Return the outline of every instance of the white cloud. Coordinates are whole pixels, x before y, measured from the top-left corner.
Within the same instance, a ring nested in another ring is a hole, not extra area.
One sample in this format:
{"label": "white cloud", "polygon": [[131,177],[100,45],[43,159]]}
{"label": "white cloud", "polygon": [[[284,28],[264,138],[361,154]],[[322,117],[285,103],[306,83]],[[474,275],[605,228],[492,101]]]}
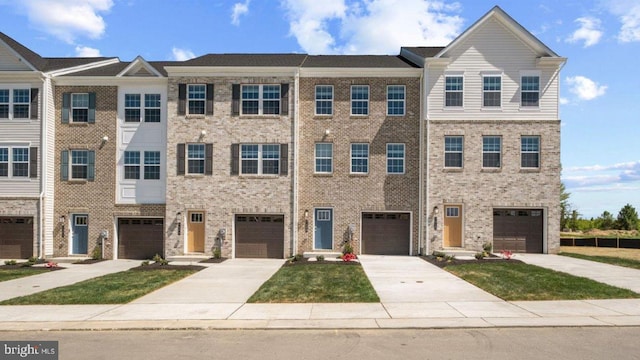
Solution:
{"label": "white cloud", "polygon": [[606,188],[621,188],[630,185],[623,185],[626,184],[640,182],[640,161],[627,162],[608,165],[593,165],[589,166],[573,167],[566,170],[567,175],[562,178],[567,188],[581,189],[582,191]]}
{"label": "white cloud", "polygon": [[427,46],[446,45],[460,33],[463,23],[462,18],[457,15],[460,11],[460,5],[456,3],[447,3],[443,1],[413,0],[357,0],[347,3],[343,0],[331,0],[320,2],[313,0],[283,0],[282,4],[287,10],[291,33],[305,51],[314,54],[329,54],[333,53],[354,54],[397,54],[401,46]]}
{"label": "white cloud", "polygon": [[172,51],[172,52],[174,60],[179,61],[183,61],[191,59],[196,57],[196,55],[190,50],[186,49],[182,49],[174,47],[173,46]]}
{"label": "white cloud", "polygon": [[629,42],[635,42],[640,41],[640,3],[636,0],[610,0],[605,3],[609,10],[613,15],[617,16],[621,24],[621,27],[617,37],[619,41],[624,43]]}
{"label": "white cloud", "polygon": [[112,8],[113,4],[113,0],[23,0],[15,3],[21,10],[26,12],[30,24],[70,44],[74,44],[76,37],[87,37],[93,39],[100,38],[104,33],[106,27],[106,23],[100,13],[108,12]]}
{"label": "white cloud", "polygon": [[584,42],[583,46],[586,48],[594,45],[598,43],[602,37],[603,33],[601,29],[601,22],[599,19],[591,17],[582,17],[575,20],[575,22],[579,24],[579,28],[569,37],[565,40],[570,43]]}
{"label": "white cloud", "polygon": [[599,84],[588,78],[583,76],[575,76],[573,77],[567,77],[566,80],[567,84],[570,86],[569,91],[577,96],[580,100],[592,100],[596,98],[605,94],[608,86]]}
{"label": "white cloud", "polygon": [[250,0],[247,0],[243,3],[235,3],[232,8],[231,23],[236,26],[240,26],[240,17],[248,13],[249,9]]}
{"label": "white cloud", "polygon": [[76,46],[75,50],[76,52],[76,56],[81,57],[100,57],[101,55],[100,50],[98,49],[93,48],[85,46]]}
{"label": "white cloud", "polygon": [[570,103],[569,99],[562,97],[561,98],[560,96],[559,101],[561,105],[565,105]]}

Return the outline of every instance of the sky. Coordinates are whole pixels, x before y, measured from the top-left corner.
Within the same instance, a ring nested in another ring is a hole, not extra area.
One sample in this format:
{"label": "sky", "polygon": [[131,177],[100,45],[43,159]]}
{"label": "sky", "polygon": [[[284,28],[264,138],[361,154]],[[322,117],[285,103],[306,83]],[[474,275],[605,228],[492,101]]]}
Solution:
{"label": "sky", "polygon": [[496,4],[558,54],[569,59],[561,74],[560,116],[562,121],[562,179],[571,195],[570,202],[585,218],[596,217],[606,210],[616,215],[627,202],[640,210],[640,120],[637,124],[640,111],[640,79],[637,62],[640,57],[640,0],[532,0],[528,1],[478,0],[439,1],[421,0],[70,0],[0,0],[1,31],[44,57],[95,56],[115,56],[128,62],[139,55],[148,60],[184,60],[209,53],[298,53],[321,54],[398,54],[401,46],[445,46]]}

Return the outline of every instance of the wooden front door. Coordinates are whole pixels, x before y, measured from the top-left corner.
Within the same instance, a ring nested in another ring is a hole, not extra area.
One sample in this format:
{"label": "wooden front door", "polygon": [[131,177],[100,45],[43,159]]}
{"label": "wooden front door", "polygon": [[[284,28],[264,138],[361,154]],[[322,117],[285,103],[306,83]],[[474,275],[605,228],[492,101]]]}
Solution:
{"label": "wooden front door", "polygon": [[192,253],[204,253],[204,238],[205,232],[204,219],[205,215],[204,212],[198,211],[188,212],[188,231],[187,252]]}
{"label": "wooden front door", "polygon": [[444,224],[444,247],[462,247],[462,206],[458,205],[445,205]]}

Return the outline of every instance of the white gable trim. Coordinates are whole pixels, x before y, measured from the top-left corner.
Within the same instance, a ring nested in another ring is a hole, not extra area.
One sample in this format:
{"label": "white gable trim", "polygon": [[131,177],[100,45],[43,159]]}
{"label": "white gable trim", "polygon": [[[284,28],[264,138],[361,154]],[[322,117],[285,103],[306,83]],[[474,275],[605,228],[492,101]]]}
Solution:
{"label": "white gable trim", "polygon": [[21,62],[25,64],[33,71],[39,71],[39,70],[35,68],[32,64],[25,59],[10,46],[5,42],[2,40],[0,40],[0,44],[4,46]]}
{"label": "white gable trim", "polygon": [[129,65],[118,74],[115,76],[120,77],[125,76],[130,73],[134,73],[141,68],[144,68],[150,73],[157,77],[162,77],[164,76],[160,73],[145,60],[141,56],[137,56]]}
{"label": "white gable trim", "polygon": [[91,69],[117,63],[121,61],[116,57],[94,62],[73,67],[56,70],[46,73],[49,75],[54,77],[57,76],[65,75],[73,73]]}

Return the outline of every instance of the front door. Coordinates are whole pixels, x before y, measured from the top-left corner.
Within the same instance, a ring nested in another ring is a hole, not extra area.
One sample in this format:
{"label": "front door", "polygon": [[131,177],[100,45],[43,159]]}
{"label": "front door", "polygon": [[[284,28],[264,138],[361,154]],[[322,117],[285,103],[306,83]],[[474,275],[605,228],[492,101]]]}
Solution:
{"label": "front door", "polygon": [[456,205],[445,205],[444,232],[444,247],[462,247],[462,206]]}
{"label": "front door", "polygon": [[315,223],[314,242],[314,249],[323,250],[331,250],[333,247],[333,236],[332,232],[333,224],[333,213],[332,209],[315,209],[314,219]]}
{"label": "front door", "polygon": [[88,215],[84,214],[74,214],[72,217],[72,254],[88,254]]}
{"label": "front door", "polygon": [[188,212],[188,241],[187,252],[204,253],[204,212]]}

